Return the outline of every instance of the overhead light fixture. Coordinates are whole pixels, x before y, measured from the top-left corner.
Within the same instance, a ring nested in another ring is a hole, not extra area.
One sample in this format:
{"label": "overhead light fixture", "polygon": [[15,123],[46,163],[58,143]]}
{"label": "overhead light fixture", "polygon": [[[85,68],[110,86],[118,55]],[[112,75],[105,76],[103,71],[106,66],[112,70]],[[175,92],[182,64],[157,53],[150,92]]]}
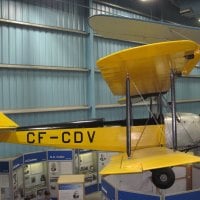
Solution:
{"label": "overhead light fixture", "polygon": [[192,10],[189,8],[185,8],[187,9],[180,9],[180,14],[184,15],[185,14],[192,13]]}
{"label": "overhead light fixture", "polygon": [[190,18],[194,17],[195,16],[193,11],[192,8],[183,8],[185,9],[181,8],[180,10],[180,14],[183,16]]}
{"label": "overhead light fixture", "polygon": [[149,0],[147,0],[140,0],[144,2],[147,1]]}
{"label": "overhead light fixture", "polygon": [[198,22],[200,22],[200,18],[199,17]]}

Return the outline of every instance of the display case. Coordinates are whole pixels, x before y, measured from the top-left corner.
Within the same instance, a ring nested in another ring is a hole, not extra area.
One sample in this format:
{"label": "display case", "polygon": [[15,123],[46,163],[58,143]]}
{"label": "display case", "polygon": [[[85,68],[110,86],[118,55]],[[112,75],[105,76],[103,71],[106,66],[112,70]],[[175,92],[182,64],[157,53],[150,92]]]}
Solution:
{"label": "display case", "polygon": [[14,200],[19,200],[24,199],[24,179],[23,168],[24,160],[22,154],[21,156],[14,158],[11,162],[12,176],[12,188],[13,192],[12,192]]}
{"label": "display case", "polygon": [[29,153],[6,159],[0,160],[0,200],[43,200],[47,194],[52,200],[58,200],[58,186],[57,182],[59,177],[62,175],[83,174],[85,178],[86,183],[84,186],[84,193],[89,194],[98,190],[98,174],[97,153],[92,151],[78,151],[75,157],[75,151],[71,150],[65,150],[61,149],[57,150],[52,150],[39,152],[35,152]]}
{"label": "display case", "polygon": [[34,200],[44,199],[45,193],[48,189],[47,174],[47,156],[46,152],[33,152],[35,153],[25,154],[24,157],[24,165],[23,167],[24,179],[25,199]]}
{"label": "display case", "polygon": [[11,188],[10,173],[11,173],[10,166],[10,161],[8,160],[0,160],[0,199],[3,200],[11,200],[12,198]]}
{"label": "display case", "polygon": [[74,151],[70,150],[52,150],[47,152],[48,158],[48,165],[49,183],[49,189],[50,195],[52,200],[54,200],[58,199],[58,186],[57,181],[60,176],[66,174],[73,174],[74,168],[73,159],[74,155]]}
{"label": "display case", "polygon": [[75,173],[80,174],[84,174],[85,176],[85,193],[88,194],[98,191],[98,171],[97,156],[97,152],[95,151],[88,151],[80,150],[76,152],[75,159]]}
{"label": "display case", "polygon": [[84,175],[76,174],[78,175],[61,175],[58,180],[58,188],[59,188],[58,192],[59,200],[67,200],[65,199],[72,200],[83,200],[85,199],[84,184]]}

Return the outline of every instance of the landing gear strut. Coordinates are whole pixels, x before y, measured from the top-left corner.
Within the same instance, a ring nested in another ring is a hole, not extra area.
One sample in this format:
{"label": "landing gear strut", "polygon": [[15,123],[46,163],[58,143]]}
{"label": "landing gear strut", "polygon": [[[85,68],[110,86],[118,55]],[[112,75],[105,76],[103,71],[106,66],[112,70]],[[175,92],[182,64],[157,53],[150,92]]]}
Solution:
{"label": "landing gear strut", "polygon": [[175,180],[175,175],[172,169],[170,168],[162,168],[160,169],[152,170],[152,181],[156,187],[157,187],[161,189],[166,189],[170,187],[174,184]]}

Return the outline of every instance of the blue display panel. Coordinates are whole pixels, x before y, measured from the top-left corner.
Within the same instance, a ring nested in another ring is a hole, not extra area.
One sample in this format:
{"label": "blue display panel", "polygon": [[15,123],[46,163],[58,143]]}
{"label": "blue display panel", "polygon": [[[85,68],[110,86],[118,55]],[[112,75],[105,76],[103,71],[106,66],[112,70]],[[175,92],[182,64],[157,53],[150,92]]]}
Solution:
{"label": "blue display panel", "polygon": [[0,161],[0,173],[9,173],[9,162],[7,161]]}
{"label": "blue display panel", "polygon": [[35,153],[25,154],[24,157],[24,162],[25,164],[29,164],[38,162],[45,161],[47,160],[47,156],[46,152],[37,152]]}
{"label": "blue display panel", "polygon": [[73,154],[71,150],[67,151],[61,150],[63,151],[50,151],[46,152],[48,153],[48,160],[57,160],[61,161],[66,160],[72,160],[73,158]]}
{"label": "blue display panel", "polygon": [[17,158],[12,161],[12,169],[14,170],[23,165],[24,163],[24,161],[23,156],[21,156]]}
{"label": "blue display panel", "polygon": [[166,195],[165,200],[199,200],[200,198],[200,191],[190,191],[190,192],[179,194],[167,196]]}
{"label": "blue display panel", "polygon": [[160,196],[156,196],[144,194],[134,193],[122,191],[119,191],[118,194],[118,199],[121,200],[126,200],[130,199],[139,200],[160,200]]}
{"label": "blue display panel", "polygon": [[69,184],[65,183],[67,184],[59,184],[58,187],[59,190],[67,190],[78,189],[83,186],[82,185],[81,183],[72,184]]}
{"label": "blue display panel", "polygon": [[102,180],[101,185],[101,189],[102,193],[106,196],[108,200],[115,200],[115,188],[106,181],[103,179]]}
{"label": "blue display panel", "polygon": [[85,194],[87,195],[95,192],[98,191],[98,184],[95,184],[85,187]]}

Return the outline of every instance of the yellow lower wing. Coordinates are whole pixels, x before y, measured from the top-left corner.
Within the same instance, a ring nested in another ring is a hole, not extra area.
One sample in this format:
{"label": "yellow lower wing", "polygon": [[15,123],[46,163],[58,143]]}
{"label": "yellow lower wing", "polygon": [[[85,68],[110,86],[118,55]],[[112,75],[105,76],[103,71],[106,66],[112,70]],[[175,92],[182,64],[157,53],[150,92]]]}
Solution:
{"label": "yellow lower wing", "polygon": [[18,126],[18,124],[17,124],[13,121],[7,117],[7,116],[2,113],[0,113],[0,129],[11,129],[19,127]]}
{"label": "yellow lower wing", "polygon": [[137,150],[132,153],[132,158],[127,158],[126,154],[124,153],[113,157],[110,162],[100,173],[100,174],[104,175],[113,174],[117,174],[136,173],[143,172],[143,171],[156,169],[161,168],[176,166],[200,162],[200,157],[192,155],[192,154],[180,152],[178,151],[174,152],[174,151],[164,147],[156,147],[152,148],[148,148]]}

